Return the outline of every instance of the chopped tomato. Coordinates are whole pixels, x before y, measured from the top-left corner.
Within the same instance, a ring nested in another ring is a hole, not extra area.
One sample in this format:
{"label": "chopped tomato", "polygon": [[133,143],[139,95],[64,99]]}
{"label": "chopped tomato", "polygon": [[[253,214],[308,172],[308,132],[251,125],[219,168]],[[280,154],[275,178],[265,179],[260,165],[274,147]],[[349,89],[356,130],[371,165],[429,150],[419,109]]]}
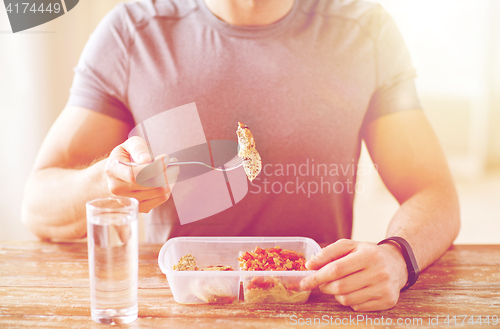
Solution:
{"label": "chopped tomato", "polygon": [[305,265],[305,259],[303,254],[290,250],[284,250],[278,247],[263,249],[257,246],[253,252],[246,252],[238,258],[242,270],[251,271],[274,271],[295,270],[299,271],[306,270]]}
{"label": "chopped tomato", "polygon": [[260,253],[264,253],[265,251],[261,248],[257,246],[254,251],[254,253],[258,254]]}

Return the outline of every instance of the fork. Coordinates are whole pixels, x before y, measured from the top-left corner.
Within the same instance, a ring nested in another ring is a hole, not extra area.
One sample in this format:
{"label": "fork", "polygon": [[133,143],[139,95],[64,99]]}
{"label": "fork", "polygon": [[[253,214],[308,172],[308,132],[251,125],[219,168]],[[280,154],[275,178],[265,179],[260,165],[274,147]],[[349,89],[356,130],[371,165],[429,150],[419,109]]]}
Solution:
{"label": "fork", "polygon": [[[192,161],[180,162],[168,162],[167,167],[171,166],[182,165],[189,165],[191,164],[202,165],[211,169],[224,172],[225,171],[230,171],[240,167],[243,165],[243,160],[240,156],[236,156],[228,162],[223,165],[224,166],[218,167],[214,167],[205,163],[201,162]],[[152,163],[160,160],[167,155],[163,155],[156,159],[152,162],[144,164],[140,164],[131,162],[127,162],[117,161],[121,164],[132,167],[135,167],[143,165],[148,165]]]}

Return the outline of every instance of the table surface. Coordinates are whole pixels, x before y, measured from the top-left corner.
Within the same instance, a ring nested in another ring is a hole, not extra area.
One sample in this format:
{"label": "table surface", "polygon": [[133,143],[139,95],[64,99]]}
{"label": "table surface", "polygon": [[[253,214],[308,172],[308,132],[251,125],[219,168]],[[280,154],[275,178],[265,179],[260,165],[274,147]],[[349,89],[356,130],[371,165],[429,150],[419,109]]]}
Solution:
{"label": "table surface", "polygon": [[[500,245],[462,245],[452,246],[443,257],[422,273],[416,285],[402,294],[398,303],[393,309],[379,312],[356,312],[339,304],[334,298],[315,290],[306,304],[298,305],[275,304],[261,305],[240,303],[225,305],[182,305],[175,302],[164,275],[156,262],[161,245],[141,245],[139,255],[139,319],[132,324],[124,327],[181,328],[277,328],[304,327],[298,324],[316,324],[322,327],[331,327],[343,323],[342,327],[362,328],[405,327],[404,321],[415,324],[414,328],[436,328],[436,320],[440,327],[478,327],[480,315],[482,327],[500,327]],[[92,322],[90,316],[90,297],[86,243],[0,242],[0,328],[39,326],[49,328],[102,328],[106,326]],[[496,326],[493,321],[494,316],[499,318]],[[489,325],[485,323],[487,315],[489,320]],[[447,315],[449,324],[445,323]],[[470,323],[472,315],[474,324]]]}

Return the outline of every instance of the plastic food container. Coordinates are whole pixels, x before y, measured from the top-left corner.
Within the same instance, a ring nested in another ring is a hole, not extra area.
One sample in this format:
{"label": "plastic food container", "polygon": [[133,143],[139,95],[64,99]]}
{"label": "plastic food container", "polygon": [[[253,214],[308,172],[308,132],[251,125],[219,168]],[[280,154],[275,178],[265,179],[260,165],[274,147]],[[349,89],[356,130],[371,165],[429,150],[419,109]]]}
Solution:
{"label": "plastic food container", "polygon": [[[278,246],[283,249],[288,249],[304,254],[306,261],[319,252],[321,248],[313,239],[301,237],[180,237],[168,240],[160,250],[158,261],[160,269],[166,276],[176,302],[183,304],[232,303],[238,302],[240,298],[240,284],[243,283],[244,301],[250,303],[305,303],[309,297],[311,291],[301,291],[299,287],[300,281],[315,271],[240,271],[238,258],[243,252],[252,251],[258,246],[264,249]],[[198,268],[221,265],[231,266],[234,271],[176,271],[171,268],[178,263],[181,257],[187,254],[191,254],[196,258]]]}

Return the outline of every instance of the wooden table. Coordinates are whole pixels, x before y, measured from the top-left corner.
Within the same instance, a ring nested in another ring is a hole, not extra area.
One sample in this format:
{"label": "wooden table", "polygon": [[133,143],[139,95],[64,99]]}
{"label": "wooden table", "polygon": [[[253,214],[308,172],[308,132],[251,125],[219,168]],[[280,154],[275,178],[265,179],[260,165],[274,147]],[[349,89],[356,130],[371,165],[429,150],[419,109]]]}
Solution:
{"label": "wooden table", "polygon": [[[175,302],[167,283],[157,264],[157,258],[161,245],[140,245],[139,287],[139,319],[126,327],[139,328],[277,328],[312,327],[298,324],[321,319],[323,328],[338,326],[361,328],[407,327],[403,322],[416,324],[413,328],[436,328],[436,319],[441,327],[472,327],[468,322],[472,314],[476,323],[473,327],[479,326],[477,319],[481,316],[482,327],[500,328],[500,245],[467,245],[453,246],[439,261],[422,273],[418,283],[411,289],[402,294],[398,303],[393,309],[381,312],[365,312],[357,313],[337,303],[335,299],[314,290],[307,304],[299,305],[249,305],[242,303],[227,305],[180,305]],[[80,327],[103,328],[107,326],[94,323],[90,317],[90,297],[86,243],[0,242],[0,328],[26,328],[37,326],[48,328],[63,328]],[[498,316],[498,325],[493,325],[492,316]],[[484,324],[485,316],[489,316],[490,324]],[[449,315],[449,326],[444,322]],[[404,321],[398,326],[397,320]],[[388,326],[390,318],[393,326]]]}

